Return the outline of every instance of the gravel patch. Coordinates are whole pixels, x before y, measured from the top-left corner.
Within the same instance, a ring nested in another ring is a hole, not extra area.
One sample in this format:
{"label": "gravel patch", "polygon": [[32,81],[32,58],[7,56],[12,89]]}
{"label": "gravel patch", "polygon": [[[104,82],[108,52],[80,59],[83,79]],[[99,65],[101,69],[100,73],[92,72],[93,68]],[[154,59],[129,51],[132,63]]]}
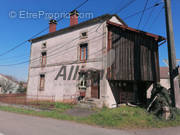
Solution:
{"label": "gravel patch", "polygon": [[97,112],[93,110],[88,108],[74,107],[74,108],[67,110],[65,113],[72,116],[81,117],[86,117],[95,113]]}
{"label": "gravel patch", "polygon": [[0,102],[0,106],[5,106],[9,107],[7,106],[12,107],[24,109],[36,111],[44,111],[41,109],[35,108],[31,106],[22,105],[12,104],[8,104]]}

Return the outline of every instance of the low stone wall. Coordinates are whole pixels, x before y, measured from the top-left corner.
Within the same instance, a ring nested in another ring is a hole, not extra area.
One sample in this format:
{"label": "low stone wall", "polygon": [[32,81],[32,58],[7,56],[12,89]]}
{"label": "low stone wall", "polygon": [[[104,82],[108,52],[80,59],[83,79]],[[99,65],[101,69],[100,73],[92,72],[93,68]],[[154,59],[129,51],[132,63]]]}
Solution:
{"label": "low stone wall", "polygon": [[55,100],[54,96],[41,96],[33,95],[29,96],[28,94],[28,96],[25,94],[0,94],[0,102],[10,104],[25,104],[23,105],[30,104],[38,104],[40,102],[55,102]]}

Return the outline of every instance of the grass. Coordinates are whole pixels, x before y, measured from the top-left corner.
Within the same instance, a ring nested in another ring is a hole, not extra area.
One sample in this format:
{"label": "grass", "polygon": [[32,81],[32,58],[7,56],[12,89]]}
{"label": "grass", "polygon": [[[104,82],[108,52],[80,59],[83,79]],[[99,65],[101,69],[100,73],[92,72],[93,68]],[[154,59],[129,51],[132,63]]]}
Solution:
{"label": "grass", "polygon": [[[73,120],[73,117],[66,115],[64,112],[68,109],[72,108],[73,105],[60,103],[54,103],[52,104],[56,107],[53,110],[49,111],[50,110],[37,111],[29,109],[18,108],[14,107],[6,106],[0,106],[0,110],[9,112],[13,112],[17,113],[30,115],[35,116],[45,117],[58,119],[65,120]],[[39,106],[40,109],[45,107],[44,104],[46,103],[40,103]],[[47,105],[46,105],[46,106],[50,107]],[[53,103],[48,103],[51,104]]]}
{"label": "grass", "polygon": [[44,110],[55,110],[60,112],[64,112],[65,110],[70,109],[74,106],[70,104],[61,103],[57,102],[53,103],[55,102],[50,102],[46,101],[48,102],[43,101],[41,102],[39,101],[38,103],[34,102],[30,102],[29,105],[34,107],[35,108],[41,109]]}
{"label": "grass", "polygon": [[73,108],[73,105],[59,103],[55,103],[55,108],[51,111],[37,111],[29,110],[18,108],[2,106],[0,106],[0,110],[11,112],[36,116],[45,117],[63,120],[75,121],[75,122],[98,126],[112,128],[126,129],[147,128],[158,128],[174,126],[180,126],[180,115],[177,115],[176,119],[167,121],[159,119],[151,114],[147,113],[144,109],[137,107],[136,108],[130,107],[123,107],[112,109],[105,108],[101,109],[97,109],[97,112],[87,117],[79,117],[71,116],[65,113],[66,110]]}
{"label": "grass", "polygon": [[147,113],[144,109],[137,107],[138,108],[128,107],[120,107],[122,108],[109,109],[105,108],[100,111],[99,113],[92,115],[88,118],[86,119],[90,124],[93,123],[96,125],[100,125],[104,127],[117,128],[121,128],[126,129],[126,128],[130,129],[135,128],[159,128],[163,127],[176,126],[180,125],[180,116],[177,117],[176,120],[172,120],[168,121],[158,119],[158,118],[151,114]]}

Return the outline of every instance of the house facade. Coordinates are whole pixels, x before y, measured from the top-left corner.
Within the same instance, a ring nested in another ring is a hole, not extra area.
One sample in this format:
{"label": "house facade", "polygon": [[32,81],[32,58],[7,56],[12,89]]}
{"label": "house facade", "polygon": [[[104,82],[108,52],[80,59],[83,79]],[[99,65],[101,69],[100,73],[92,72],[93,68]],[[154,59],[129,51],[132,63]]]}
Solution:
{"label": "house facade", "polygon": [[38,97],[43,100],[48,100],[48,98],[54,97],[55,101],[62,102],[70,102],[74,100],[86,101],[94,103],[99,107],[106,106],[110,108],[115,107],[119,104],[125,102],[142,102],[146,99],[138,100],[147,97],[145,95],[148,88],[151,84],[160,81],[159,76],[158,47],[158,43],[164,40],[163,37],[134,29],[129,27],[116,15],[104,15],[78,24],[78,11],[73,11],[70,15],[70,27],[59,30],[56,30],[56,25],[58,23],[54,20],[50,20],[49,25],[49,33],[40,37],[30,40],[31,44],[31,53],[29,69],[27,96],[30,100],[34,96]]}

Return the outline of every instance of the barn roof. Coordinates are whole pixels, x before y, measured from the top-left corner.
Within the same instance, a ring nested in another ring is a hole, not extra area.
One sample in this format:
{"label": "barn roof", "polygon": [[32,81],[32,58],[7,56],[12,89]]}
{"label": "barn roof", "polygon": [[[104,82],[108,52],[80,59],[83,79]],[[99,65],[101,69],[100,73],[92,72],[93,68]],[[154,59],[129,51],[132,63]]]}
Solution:
{"label": "barn roof", "polygon": [[169,67],[160,67],[160,78],[163,79],[169,79]]}
{"label": "barn roof", "polygon": [[132,28],[126,25],[122,25],[112,22],[108,21],[107,24],[113,26],[121,28],[127,30],[137,33],[150,37],[154,38],[156,41],[160,42],[165,40],[167,39],[163,37],[158,35],[147,32]]}

